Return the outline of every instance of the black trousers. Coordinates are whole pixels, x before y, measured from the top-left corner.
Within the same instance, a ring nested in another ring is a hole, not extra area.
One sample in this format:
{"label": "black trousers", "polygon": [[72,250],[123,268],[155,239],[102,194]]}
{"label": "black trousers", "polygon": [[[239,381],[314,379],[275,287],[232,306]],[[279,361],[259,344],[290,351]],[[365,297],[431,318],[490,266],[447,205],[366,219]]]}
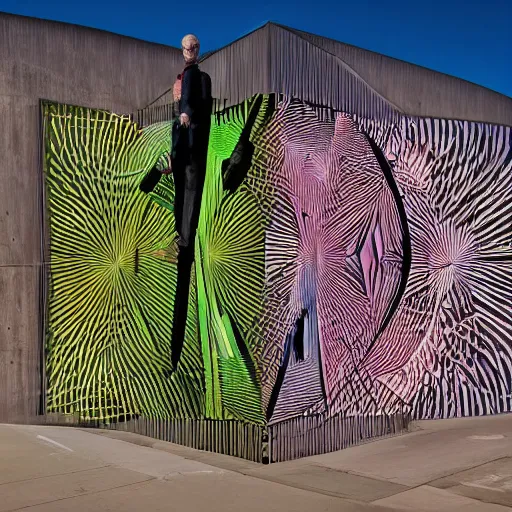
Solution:
{"label": "black trousers", "polygon": [[174,205],[176,228],[179,236],[178,245],[178,273],[174,309],[171,348],[171,362],[174,369],[177,367],[182,351],[185,336],[191,273],[191,269],[194,258],[194,248],[206,172],[206,161],[208,141],[208,134],[203,127],[193,126],[187,128],[179,126],[179,120],[173,124],[173,138],[172,165],[175,188],[175,201]]}
{"label": "black trousers", "polygon": [[193,247],[199,218],[203,188],[205,179],[208,138],[203,127],[193,125],[188,128],[179,126],[179,121],[175,121],[173,128],[173,158],[172,165],[175,187],[175,201],[174,206],[176,225],[176,229],[180,238],[179,243],[180,248],[189,248]]}

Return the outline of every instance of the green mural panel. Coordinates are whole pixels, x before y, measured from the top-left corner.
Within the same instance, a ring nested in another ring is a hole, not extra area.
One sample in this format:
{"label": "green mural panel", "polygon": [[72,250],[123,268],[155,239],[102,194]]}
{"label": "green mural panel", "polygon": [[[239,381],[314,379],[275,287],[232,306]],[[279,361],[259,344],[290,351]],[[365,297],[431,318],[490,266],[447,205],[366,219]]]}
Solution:
{"label": "green mural panel", "polygon": [[[151,167],[166,166],[170,144],[170,121],[140,128],[128,118],[104,111],[47,103],[44,107],[45,129],[45,172],[50,233],[50,285],[47,342],[48,412],[79,413],[83,418],[113,421],[136,415],[157,418],[191,418],[240,419],[262,424],[260,373],[262,337],[259,321],[262,315],[264,275],[264,217],[260,168],[255,164],[243,185],[233,193],[223,191],[222,161],[230,156],[241,134],[251,102],[246,102],[212,124],[207,172],[191,284],[185,344],[177,371],[172,371],[170,361],[173,305],[177,273],[173,242],[175,238],[173,207],[174,193],[172,175],[164,175],[152,193],[145,195],[138,186]],[[261,100],[256,107],[263,110]]]}
{"label": "green mural panel", "polygon": [[[170,374],[169,357],[176,269],[165,257],[175,235],[173,213],[156,203],[173,200],[171,178],[165,177],[153,196],[157,201],[138,191],[139,170],[150,167],[165,157],[170,144],[169,123],[163,123],[142,131],[127,118],[102,111],[48,104],[45,108],[45,170],[50,230],[50,283],[47,343],[48,407],[49,412],[79,413],[86,419],[93,418],[107,420],[138,414],[156,417],[200,417],[204,410],[204,381],[201,349],[198,340],[197,307],[190,307],[182,365],[176,373]],[[196,304],[195,288],[191,287],[191,305]]]}

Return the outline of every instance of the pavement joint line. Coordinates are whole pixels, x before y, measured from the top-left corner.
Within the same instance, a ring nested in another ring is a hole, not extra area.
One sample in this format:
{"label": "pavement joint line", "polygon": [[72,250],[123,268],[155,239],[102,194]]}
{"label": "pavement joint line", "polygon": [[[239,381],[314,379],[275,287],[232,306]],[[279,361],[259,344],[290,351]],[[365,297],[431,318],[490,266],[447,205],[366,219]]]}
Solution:
{"label": "pavement joint line", "polygon": [[[506,459],[511,457],[507,456],[503,456],[489,461],[454,472],[438,478],[435,478],[426,482],[422,483],[412,486],[407,486],[408,488],[393,494],[388,497],[392,497],[397,496],[406,492],[412,491],[424,486],[428,486],[436,489],[440,489],[431,484],[435,481],[445,479],[463,472],[479,468],[485,465],[501,460]],[[485,500],[481,499],[473,498],[469,498],[486,503],[497,504],[493,502],[489,502]],[[451,491],[450,492],[450,488],[443,489],[444,490],[455,496],[460,496],[460,495]],[[380,498],[369,503],[374,504],[382,498]]]}
{"label": "pavement joint line", "polygon": [[13,484],[32,481],[34,480],[38,480],[60,476],[75,474],[90,471],[112,467],[111,463],[106,465],[103,465],[95,467],[66,472],[58,473],[30,478],[0,483],[0,486]]}
{"label": "pavement joint line", "polygon": [[[278,479],[269,477],[252,475],[251,474],[241,473],[242,475],[275,484],[308,492],[315,494],[329,496],[348,502],[361,505],[367,504],[371,504],[374,502],[369,502],[358,499],[355,497],[351,497],[323,489],[311,487],[293,482],[288,482]],[[386,496],[390,497],[405,491],[406,490]]]}
{"label": "pavement joint line", "polygon": [[[315,466],[336,471],[370,479],[381,482],[399,485],[407,488],[390,494],[388,497],[393,497],[409,491],[414,490],[423,486],[430,486],[435,488],[431,483],[457,474],[466,471],[477,468],[496,461],[509,458],[508,456],[504,456],[473,466],[468,467],[440,477],[421,483],[412,486],[402,483],[389,480],[385,480],[348,470],[341,471],[319,464],[306,464],[303,466]],[[263,475],[255,475],[241,471],[233,470],[247,476],[299,489],[304,490],[318,494],[326,495],[359,503],[368,503],[373,504],[383,498],[379,498],[368,502],[361,501],[354,498],[346,498],[338,494],[323,489],[315,488],[300,484],[287,482],[279,478]]]}
{"label": "pavement joint line", "polygon": [[[378,478],[366,474],[348,470],[338,470],[313,461],[309,463],[305,463],[304,466],[315,466],[361,477],[372,479],[376,481],[395,484],[403,486],[407,488],[391,494],[387,497],[395,496],[425,486],[429,486],[437,488],[430,484],[436,481],[444,479],[472,469],[476,469],[485,465],[504,459],[511,458],[510,456],[503,456],[483,462],[474,466],[467,466],[449,473],[415,485],[409,485],[392,480]],[[357,500],[357,498],[349,498],[323,489],[315,488],[291,482],[263,474],[252,474],[253,469],[241,469],[231,468],[227,471],[231,471],[245,476],[257,479],[322,495],[326,495],[347,501],[360,504],[368,503],[373,504],[381,498],[369,502]],[[130,433],[148,440],[148,444],[139,444],[128,437],[123,440],[122,431],[114,431],[109,432],[106,436],[126,443],[147,447],[159,451],[165,451],[157,446],[158,440],[140,434]],[[405,433],[406,436],[425,435],[432,435],[439,432],[436,430],[419,429],[416,431]],[[200,460],[192,454],[187,453],[186,455],[178,455],[184,459],[201,462],[211,466],[218,467],[212,461],[204,462]],[[357,448],[358,445],[349,448]],[[115,436],[119,432],[121,435]],[[207,455],[211,452],[205,452]],[[295,462],[301,461],[296,459]],[[170,451],[167,453],[174,453]],[[95,432],[89,432],[95,434]]]}
{"label": "pavement joint line", "polygon": [[35,504],[8,510],[5,512],[14,512],[52,503],[54,503],[77,498],[84,496],[89,496],[106,492],[113,490],[132,486],[137,485],[146,484],[157,479],[149,475],[144,475],[148,477],[147,479],[138,482],[134,482],[127,484],[120,485],[112,487],[98,491],[87,492],[65,497],[52,500],[44,501]]}
{"label": "pavement joint line", "polygon": [[[369,503],[356,498],[350,497],[325,490],[288,482],[275,478],[257,475],[252,474],[241,469],[227,469],[220,467],[208,462],[198,461],[197,458],[189,458],[185,456],[180,456],[184,459],[199,462],[206,465],[222,469],[222,472],[233,472],[251,478],[264,481],[278,485],[291,488],[295,488],[306,492],[333,497],[344,501],[359,504]],[[161,477],[153,477],[152,479],[165,482],[169,480],[169,476],[178,475],[184,475],[192,473],[213,473],[213,471],[204,471],[182,472],[172,472]],[[122,439],[114,437],[116,432],[113,432],[113,439],[138,446],[138,444],[129,440]],[[157,451],[166,452],[157,447],[142,445],[144,447],[148,447]],[[77,496],[88,495],[86,494],[81,494]],[[136,470],[129,471],[140,472]],[[101,493],[106,491],[97,491]],[[95,434],[93,431],[89,433]],[[318,467],[324,467],[320,465]],[[145,475],[145,473],[140,473]]]}
{"label": "pavement joint line", "polygon": [[502,460],[512,458],[511,456],[502,456],[504,457],[499,457],[476,465],[457,470],[453,472],[434,479],[428,481],[421,485],[430,485],[434,482],[457,475],[457,474],[465,472],[470,470],[477,469],[486,465],[492,463]]}
{"label": "pavement joint line", "polygon": [[[314,467],[365,478],[376,481],[401,485],[404,489],[393,492],[387,496],[369,501],[361,501],[357,495],[349,496],[336,492],[308,486],[307,484],[295,483],[286,481],[287,472],[284,467],[283,477],[261,474],[250,474],[256,468],[225,468],[216,464],[213,459],[206,461],[201,460],[202,455],[211,456],[216,454],[204,451],[197,451],[185,446],[177,445],[139,434],[126,432],[127,436],[123,436],[124,431],[110,431],[104,435],[104,431],[93,431],[77,428],[90,434],[103,435],[111,439],[176,455],[187,460],[195,461],[231,472],[238,473],[247,477],[265,481],[315,494],[330,496],[348,502],[373,505],[384,498],[398,496],[406,492],[423,487],[439,488],[432,484],[468,471],[504,460],[512,459],[512,455],[503,455],[474,465],[470,464],[429,480],[411,486],[398,481],[386,479],[346,469],[339,469],[331,467],[319,461],[308,461],[301,464],[299,459],[290,462],[300,463],[300,467],[296,468],[291,467],[290,470],[305,469]],[[135,485],[144,485],[154,480],[162,480],[166,481],[168,476],[185,475],[190,472],[183,472],[171,473],[160,478],[151,476],[137,470],[129,469],[129,471],[143,474],[146,478],[140,481],[114,486],[110,488],[97,491],[85,492],[74,495],[42,502],[10,510],[23,510],[42,505],[97,494]],[[32,478],[11,482],[0,483],[0,486],[15,483],[95,470],[112,466],[118,468],[123,467],[115,464],[107,464],[107,465],[50,475]],[[469,498],[483,503],[496,504],[496,502],[488,499],[476,498],[468,496]],[[187,451],[187,455],[172,453],[173,445],[178,449],[182,448]],[[439,431],[420,430],[409,434],[433,434]],[[161,443],[170,445],[170,450],[159,447]],[[451,494],[461,496],[448,488],[443,489]],[[43,436],[36,436],[49,440],[53,445],[57,442]],[[144,444],[136,442],[138,438],[145,440]],[[454,485],[464,485],[464,482],[454,482]],[[131,435],[137,436],[131,439]]]}

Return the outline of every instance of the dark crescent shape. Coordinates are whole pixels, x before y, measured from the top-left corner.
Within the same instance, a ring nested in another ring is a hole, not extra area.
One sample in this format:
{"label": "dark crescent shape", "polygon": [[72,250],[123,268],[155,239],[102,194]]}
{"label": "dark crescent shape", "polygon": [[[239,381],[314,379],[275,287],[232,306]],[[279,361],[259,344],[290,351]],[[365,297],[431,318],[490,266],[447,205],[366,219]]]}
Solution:
{"label": "dark crescent shape", "polygon": [[[238,141],[230,157],[222,162],[223,189],[231,192],[235,192],[245,179],[252,163],[252,159],[254,152],[254,145],[250,139],[252,130],[262,106],[264,95],[258,94],[254,99],[247,119]],[[265,110],[262,125],[264,126],[275,110],[275,95],[271,93],[268,97],[268,104]]]}
{"label": "dark crescent shape", "polygon": [[[411,266],[411,244],[410,233],[406,214],[404,204],[390,166],[382,151],[369,135],[365,133],[364,134],[379,164],[395,201],[401,226],[402,236],[402,253],[403,257],[400,281],[392,301],[387,309],[385,316],[378,330],[368,348],[366,354],[362,362],[366,360],[371,349],[382,334],[398,309],[406,288]],[[282,361],[271,395],[267,409],[267,417],[268,421],[272,417],[284,379],[293,344],[293,337],[292,333],[296,330],[297,325],[295,325],[286,342]],[[323,376],[321,379],[322,387],[325,386]]]}
{"label": "dark crescent shape", "polygon": [[404,204],[390,166],[382,151],[369,135],[365,133],[364,134],[372,149],[382,170],[395,201],[399,216],[402,233],[402,253],[403,257],[400,282],[393,299],[389,306],[379,329],[375,335],[366,352],[366,356],[361,363],[365,361],[377,340],[382,334],[396,312],[399,306],[406,289],[411,267],[411,262],[412,258],[411,251],[411,241],[409,228]]}

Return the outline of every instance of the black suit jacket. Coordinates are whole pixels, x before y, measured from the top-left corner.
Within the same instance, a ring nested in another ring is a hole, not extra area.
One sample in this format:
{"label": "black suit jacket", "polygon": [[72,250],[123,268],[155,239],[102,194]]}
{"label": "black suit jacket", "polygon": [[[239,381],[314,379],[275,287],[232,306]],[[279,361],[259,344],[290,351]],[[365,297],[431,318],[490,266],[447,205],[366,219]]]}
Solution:
{"label": "black suit jacket", "polygon": [[191,124],[193,125],[201,123],[204,119],[205,115],[203,103],[202,79],[198,64],[193,64],[185,67],[182,78],[181,98],[179,106],[180,114],[185,113],[189,116]]}
{"label": "black suit jacket", "polygon": [[211,96],[211,82],[209,76],[205,73],[201,72],[197,63],[186,66],[182,76],[181,98],[179,104],[179,113],[186,113],[190,119],[190,127],[187,129],[178,125],[173,128],[173,144],[176,148],[175,153],[176,155],[179,151],[178,147],[184,144],[197,155],[198,158],[205,157],[208,145],[208,141],[212,103]]}

